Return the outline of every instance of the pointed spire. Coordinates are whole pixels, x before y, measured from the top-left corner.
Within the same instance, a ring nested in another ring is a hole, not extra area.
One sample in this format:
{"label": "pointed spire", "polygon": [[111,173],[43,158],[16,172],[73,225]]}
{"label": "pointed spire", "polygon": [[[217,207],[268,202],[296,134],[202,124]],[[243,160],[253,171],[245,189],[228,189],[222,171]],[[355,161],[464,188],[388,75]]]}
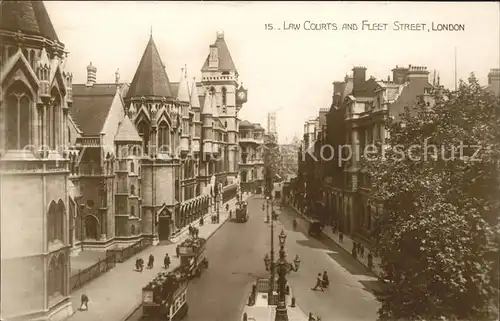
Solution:
{"label": "pointed spire", "polygon": [[200,104],[197,87],[196,85],[196,81],[195,77],[193,77],[192,90],[191,88],[190,99],[191,107],[193,108],[197,108],[197,109],[201,107]]}
{"label": "pointed spire", "polygon": [[185,73],[184,75],[185,77],[187,81],[187,65],[186,63],[184,69]]}
{"label": "pointed spire", "polygon": [[433,86],[436,86],[436,70],[434,70],[433,75]]}
{"label": "pointed spire", "polygon": [[185,68],[181,68],[181,78],[179,84],[177,95],[177,99],[182,102],[189,102],[190,100],[189,90],[189,86],[184,69]]}
{"label": "pointed spire", "polygon": [[440,76],[438,72],[437,81],[437,86],[440,86]]}
{"label": "pointed spire", "polygon": [[127,94],[128,97],[163,97],[171,99],[175,97],[172,93],[171,85],[158,51],[152,36],[151,36],[146,47]]}
{"label": "pointed spire", "polygon": [[208,89],[205,94],[204,105],[201,113],[207,115],[211,115],[213,114],[212,105],[212,95],[210,91]]}
{"label": "pointed spire", "polygon": [[153,30],[152,32],[153,29],[151,24],[150,29],[150,36],[152,39],[152,34]]}

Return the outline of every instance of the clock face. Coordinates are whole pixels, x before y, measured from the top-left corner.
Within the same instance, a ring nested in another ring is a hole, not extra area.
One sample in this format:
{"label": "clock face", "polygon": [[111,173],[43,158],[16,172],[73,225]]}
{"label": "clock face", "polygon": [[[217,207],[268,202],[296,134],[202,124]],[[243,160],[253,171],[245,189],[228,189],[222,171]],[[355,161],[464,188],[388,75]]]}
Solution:
{"label": "clock face", "polygon": [[238,93],[238,98],[239,96],[240,100],[244,100],[245,98],[245,92],[241,91],[243,92]]}

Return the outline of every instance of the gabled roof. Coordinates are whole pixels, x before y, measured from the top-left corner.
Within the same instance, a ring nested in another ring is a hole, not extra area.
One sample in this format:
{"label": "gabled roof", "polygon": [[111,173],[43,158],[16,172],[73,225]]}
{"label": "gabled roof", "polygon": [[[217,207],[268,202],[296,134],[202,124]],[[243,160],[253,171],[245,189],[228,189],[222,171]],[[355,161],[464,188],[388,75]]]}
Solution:
{"label": "gabled roof", "polygon": [[158,50],[151,35],[146,47],[127,94],[130,97],[138,97],[142,96],[147,97],[164,97],[173,99],[175,97],[172,91],[169,79],[165,70],[165,67],[161,60]]}
{"label": "gabled roof", "polygon": [[371,97],[375,96],[375,91],[378,87],[379,86],[375,78],[369,78],[364,82],[357,88],[352,90],[352,94],[357,97]]}
{"label": "gabled roof", "polygon": [[102,129],[107,117],[117,90],[117,84],[95,84],[92,86],[87,86],[84,84],[73,84],[73,104],[70,112],[75,122],[82,131],[84,136],[93,135],[99,135]]}
{"label": "gabled roof", "polygon": [[0,23],[0,29],[16,32],[19,30],[27,34],[41,36],[54,41],[58,41],[59,40],[56,33],[44,4],[42,1],[0,1],[0,12],[1,16]]}
{"label": "gabled roof", "polygon": [[[218,47],[219,68],[217,69],[220,71],[236,71],[236,68],[231,56],[223,35],[219,33],[215,42],[214,45]],[[210,53],[203,64],[202,71],[209,71],[209,63]]]}
{"label": "gabled roof", "polygon": [[119,124],[118,130],[116,136],[115,134],[114,140],[118,142],[141,142],[142,140],[140,136],[139,136],[135,126],[133,125],[131,121],[127,115],[125,115],[123,119]]}

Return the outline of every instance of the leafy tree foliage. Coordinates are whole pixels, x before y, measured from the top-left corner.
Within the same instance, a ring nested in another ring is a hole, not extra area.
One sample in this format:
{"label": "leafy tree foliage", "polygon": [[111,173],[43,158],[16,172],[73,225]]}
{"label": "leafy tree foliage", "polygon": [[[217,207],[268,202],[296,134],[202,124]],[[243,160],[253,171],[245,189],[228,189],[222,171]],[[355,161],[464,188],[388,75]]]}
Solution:
{"label": "leafy tree foliage", "polygon": [[[498,98],[483,90],[473,74],[466,82],[461,82],[458,91],[436,96],[434,104],[430,106],[422,103],[406,109],[399,122],[388,120],[386,124],[390,137],[381,152],[363,160],[363,165],[372,175],[372,197],[383,205],[384,210],[376,218],[375,240],[377,254],[381,257],[385,280],[389,281],[386,288],[378,294],[382,305],[379,311],[379,320],[496,320],[498,316],[498,300],[500,227],[498,215],[500,211],[500,190],[498,178],[500,159],[500,104]],[[461,143],[465,146],[460,150]]]}

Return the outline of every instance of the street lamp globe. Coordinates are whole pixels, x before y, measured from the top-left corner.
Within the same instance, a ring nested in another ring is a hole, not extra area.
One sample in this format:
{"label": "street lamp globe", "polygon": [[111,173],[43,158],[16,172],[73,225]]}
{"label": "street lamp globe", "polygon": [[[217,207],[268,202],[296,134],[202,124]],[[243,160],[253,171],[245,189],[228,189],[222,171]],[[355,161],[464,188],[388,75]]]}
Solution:
{"label": "street lamp globe", "polygon": [[283,229],[279,235],[279,239],[280,245],[284,245],[286,240],[287,235],[285,233]]}
{"label": "street lamp globe", "polygon": [[300,262],[301,262],[299,257],[298,254],[297,254],[293,261],[293,262],[295,266],[295,270],[298,270],[300,266]]}

